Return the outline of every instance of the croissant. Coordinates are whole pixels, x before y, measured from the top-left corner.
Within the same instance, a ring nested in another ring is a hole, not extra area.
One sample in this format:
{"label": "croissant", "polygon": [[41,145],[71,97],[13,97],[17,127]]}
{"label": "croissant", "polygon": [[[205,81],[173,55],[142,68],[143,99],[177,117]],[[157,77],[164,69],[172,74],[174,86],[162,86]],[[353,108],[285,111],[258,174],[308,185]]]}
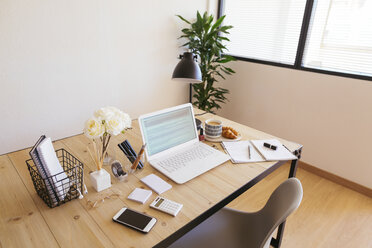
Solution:
{"label": "croissant", "polygon": [[236,139],[239,135],[239,133],[234,129],[230,127],[223,127],[222,130],[222,136],[226,138],[232,139]]}

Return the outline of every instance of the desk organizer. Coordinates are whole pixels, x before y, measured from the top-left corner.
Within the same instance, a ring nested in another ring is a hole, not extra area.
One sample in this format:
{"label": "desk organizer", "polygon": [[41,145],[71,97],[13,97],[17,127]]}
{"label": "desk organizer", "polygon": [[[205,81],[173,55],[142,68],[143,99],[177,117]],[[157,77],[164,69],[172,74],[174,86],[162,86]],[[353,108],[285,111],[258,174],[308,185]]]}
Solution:
{"label": "desk organizer", "polygon": [[76,158],[64,149],[60,149],[55,151],[60,163],[64,170],[69,180],[64,179],[59,182],[67,182],[62,184],[62,192],[64,187],[69,189],[63,200],[59,200],[56,196],[64,193],[61,192],[55,192],[56,188],[54,188],[49,185],[49,191],[47,188],[46,182],[52,182],[52,178],[57,176],[61,173],[43,179],[40,174],[32,159],[27,160],[26,163],[36,191],[42,200],[51,208],[53,208],[63,204],[73,199],[78,198],[83,190],[83,163]]}

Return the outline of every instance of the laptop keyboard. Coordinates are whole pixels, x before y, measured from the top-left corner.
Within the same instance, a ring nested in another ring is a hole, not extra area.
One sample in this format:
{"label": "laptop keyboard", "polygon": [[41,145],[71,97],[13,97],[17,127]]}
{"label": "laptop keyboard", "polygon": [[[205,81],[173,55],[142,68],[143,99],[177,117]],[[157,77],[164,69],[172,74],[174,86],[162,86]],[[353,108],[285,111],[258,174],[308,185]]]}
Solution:
{"label": "laptop keyboard", "polygon": [[184,168],[187,164],[196,160],[204,159],[214,154],[212,151],[207,148],[203,146],[195,146],[190,149],[174,155],[170,156],[163,160],[157,162],[157,165],[161,166],[164,169],[168,172],[171,173],[180,169]]}

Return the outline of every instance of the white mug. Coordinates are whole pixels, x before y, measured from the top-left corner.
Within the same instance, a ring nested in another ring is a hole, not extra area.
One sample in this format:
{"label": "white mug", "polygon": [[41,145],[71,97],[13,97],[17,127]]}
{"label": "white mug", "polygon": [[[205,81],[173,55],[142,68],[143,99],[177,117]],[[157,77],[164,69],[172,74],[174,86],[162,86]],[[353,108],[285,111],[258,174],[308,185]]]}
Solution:
{"label": "white mug", "polygon": [[205,121],[205,135],[212,138],[217,138],[221,136],[222,132],[222,121],[215,119],[209,119]]}

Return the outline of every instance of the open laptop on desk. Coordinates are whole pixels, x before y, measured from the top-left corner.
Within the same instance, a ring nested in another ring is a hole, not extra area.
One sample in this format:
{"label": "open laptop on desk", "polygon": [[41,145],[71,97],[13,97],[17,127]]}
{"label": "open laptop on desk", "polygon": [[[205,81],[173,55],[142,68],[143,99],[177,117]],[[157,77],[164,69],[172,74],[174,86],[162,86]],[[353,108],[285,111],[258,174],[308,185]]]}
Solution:
{"label": "open laptop on desk", "polygon": [[192,105],[189,103],[147,114],[139,117],[139,124],[141,131],[143,142],[147,144],[145,151],[149,162],[152,166],[177,183],[182,184],[215,167],[229,160],[229,156],[199,141],[195,123]]}

